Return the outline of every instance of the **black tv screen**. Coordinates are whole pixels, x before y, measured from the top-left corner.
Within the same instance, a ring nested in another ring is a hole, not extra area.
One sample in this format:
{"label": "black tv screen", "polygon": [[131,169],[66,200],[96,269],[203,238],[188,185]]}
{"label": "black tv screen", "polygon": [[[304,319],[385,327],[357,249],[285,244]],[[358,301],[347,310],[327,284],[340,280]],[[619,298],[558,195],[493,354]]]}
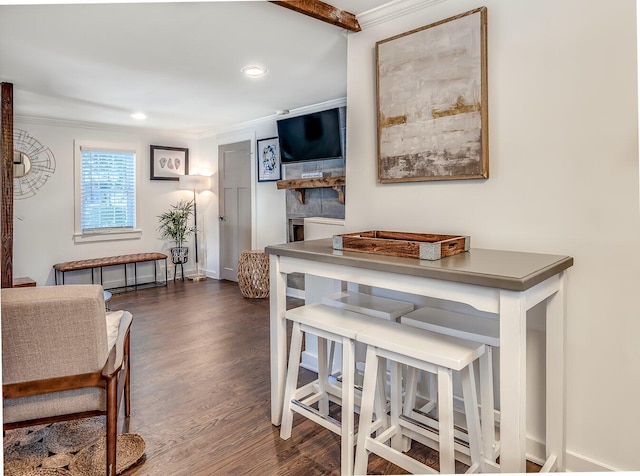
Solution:
{"label": "black tv screen", "polygon": [[282,163],[299,161],[338,158],[343,156],[340,137],[340,127],[339,108],[284,119],[277,121],[277,125],[281,156]]}

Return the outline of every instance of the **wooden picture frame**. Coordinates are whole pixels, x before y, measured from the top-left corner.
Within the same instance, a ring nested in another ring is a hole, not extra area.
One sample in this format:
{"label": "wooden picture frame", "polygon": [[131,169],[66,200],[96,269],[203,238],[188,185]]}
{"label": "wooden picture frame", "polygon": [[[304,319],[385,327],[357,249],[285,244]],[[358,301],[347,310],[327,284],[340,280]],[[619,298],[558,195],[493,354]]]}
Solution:
{"label": "wooden picture frame", "polygon": [[179,181],[180,175],[188,175],[189,171],[188,165],[189,161],[189,153],[188,148],[184,148],[163,146],[150,145],[150,180]]}
{"label": "wooden picture frame", "polygon": [[378,182],[383,183],[468,179],[485,179],[489,176],[488,131],[487,42],[487,8],[480,8],[380,41],[376,43],[377,130],[378,152]]}
{"label": "wooden picture frame", "polygon": [[281,180],[281,161],[278,137],[274,137],[257,140],[256,146],[257,168],[257,176],[258,182],[276,181]]}

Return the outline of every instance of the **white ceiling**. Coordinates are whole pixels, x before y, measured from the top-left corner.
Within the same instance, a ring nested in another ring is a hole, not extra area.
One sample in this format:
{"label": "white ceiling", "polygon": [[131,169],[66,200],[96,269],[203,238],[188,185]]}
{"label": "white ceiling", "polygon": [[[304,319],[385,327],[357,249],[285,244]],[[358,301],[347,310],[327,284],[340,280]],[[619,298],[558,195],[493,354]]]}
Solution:
{"label": "white ceiling", "polygon": [[[346,32],[340,28],[264,1],[195,2],[193,3],[148,3],[33,5],[0,5],[0,81],[13,83],[15,115],[21,116],[89,122],[132,127],[145,127],[194,133],[222,130],[241,123],[274,115],[279,108],[289,110],[346,97]],[[384,4],[390,0],[327,0],[330,4],[357,15]],[[267,76],[252,79],[243,76],[239,69],[248,64],[260,64],[268,68]],[[148,115],[146,121],[137,121],[129,115],[138,110]]]}

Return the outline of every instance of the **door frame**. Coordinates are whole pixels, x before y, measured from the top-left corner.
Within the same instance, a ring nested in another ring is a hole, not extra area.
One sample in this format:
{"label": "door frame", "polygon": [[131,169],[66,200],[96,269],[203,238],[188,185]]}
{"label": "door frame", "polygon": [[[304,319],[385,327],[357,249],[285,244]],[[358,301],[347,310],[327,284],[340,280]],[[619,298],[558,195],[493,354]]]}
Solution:
{"label": "door frame", "polygon": [[[256,163],[255,158],[256,136],[255,131],[245,131],[222,136],[217,140],[216,159],[218,173],[220,169],[220,147],[241,142],[249,141],[250,145],[250,167],[251,177],[250,192],[251,214],[251,248],[255,249],[257,241],[257,219],[256,210],[257,206],[256,187]],[[220,213],[220,197],[218,197],[218,206],[215,219],[218,230],[218,244],[217,277],[221,280],[221,264],[220,229],[218,217]],[[218,191],[221,190],[222,180],[222,174],[217,173],[217,182],[216,186]]]}

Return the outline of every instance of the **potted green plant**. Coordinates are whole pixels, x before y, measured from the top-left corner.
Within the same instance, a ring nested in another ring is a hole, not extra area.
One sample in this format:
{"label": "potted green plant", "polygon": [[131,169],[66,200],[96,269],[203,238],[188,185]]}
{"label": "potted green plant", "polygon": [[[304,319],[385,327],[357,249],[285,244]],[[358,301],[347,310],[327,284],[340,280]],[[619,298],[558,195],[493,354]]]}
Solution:
{"label": "potted green plant", "polygon": [[171,205],[169,210],[158,216],[159,222],[158,230],[160,234],[161,238],[169,240],[175,243],[175,246],[170,249],[173,264],[185,264],[188,260],[188,248],[184,244],[189,236],[196,232],[195,226],[189,226],[189,220],[194,214],[194,201],[180,200],[177,204]]}

